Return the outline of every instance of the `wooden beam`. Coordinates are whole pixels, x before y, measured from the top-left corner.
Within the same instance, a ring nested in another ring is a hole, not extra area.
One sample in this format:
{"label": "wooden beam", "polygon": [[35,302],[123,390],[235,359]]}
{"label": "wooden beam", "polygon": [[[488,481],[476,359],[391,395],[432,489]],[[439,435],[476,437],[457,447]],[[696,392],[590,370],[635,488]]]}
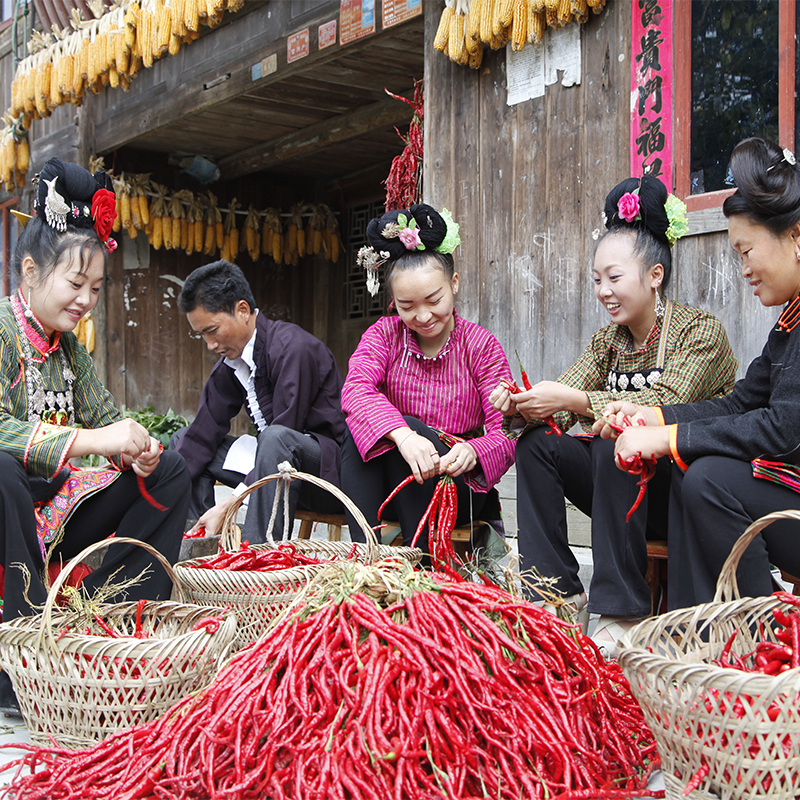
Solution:
{"label": "wooden beam", "polygon": [[269,168],[279,163],[309,154],[333,144],[356,138],[372,131],[392,125],[407,123],[413,113],[409,106],[392,97],[339,116],[250,148],[220,160],[218,164],[223,181]]}
{"label": "wooden beam", "polygon": [[[419,21],[413,20],[384,32],[380,32],[344,46],[336,44],[319,51],[317,45],[317,30],[319,25],[339,16],[340,0],[328,0],[316,7],[312,18],[274,20],[275,12],[288,14],[292,4],[269,3],[188,45],[176,57],[166,57],[138,76],[127,93],[105,91],[102,95],[87,97],[87,103],[97,119],[93,151],[99,153],[108,152],[162,127],[178,123],[182,118],[221,104],[246,93],[322,66],[340,57],[374,45],[384,37],[391,38],[399,28]],[[310,28],[311,52],[307,57],[290,64],[286,59],[286,34],[306,25]],[[253,81],[252,67],[275,55],[278,69],[268,75]],[[265,41],[272,31],[277,38]]]}

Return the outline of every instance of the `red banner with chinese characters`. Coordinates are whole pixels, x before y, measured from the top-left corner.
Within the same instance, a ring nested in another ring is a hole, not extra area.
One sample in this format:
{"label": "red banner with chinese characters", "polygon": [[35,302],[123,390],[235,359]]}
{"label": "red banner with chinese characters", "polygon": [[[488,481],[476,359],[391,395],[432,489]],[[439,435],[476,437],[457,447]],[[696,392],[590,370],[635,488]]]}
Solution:
{"label": "red banner with chinese characters", "polygon": [[631,175],[635,177],[648,174],[659,177],[670,191],[674,191],[673,176],[673,134],[672,123],[674,114],[673,89],[673,0],[631,0],[632,11],[631,118]]}

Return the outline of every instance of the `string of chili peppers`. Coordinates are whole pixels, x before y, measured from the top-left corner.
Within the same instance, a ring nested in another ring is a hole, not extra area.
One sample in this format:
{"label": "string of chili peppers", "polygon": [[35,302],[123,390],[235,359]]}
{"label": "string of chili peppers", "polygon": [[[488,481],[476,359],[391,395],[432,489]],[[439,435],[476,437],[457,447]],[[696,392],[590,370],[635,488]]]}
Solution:
{"label": "string of chili peppers", "polygon": [[[636,455],[624,460],[618,453],[617,461],[621,468],[630,474],[639,475],[640,479],[637,483],[639,491],[633,504],[626,517],[626,524],[639,506],[645,494],[647,484],[655,474],[657,463],[656,458],[643,458],[641,452]],[[610,427],[618,433],[622,433],[625,427],[629,427],[633,424],[631,419],[625,414],[622,427],[606,419]],[[642,426],[647,424],[640,418],[637,423]]]}
{"label": "string of chili peppers", "polygon": [[385,205],[386,211],[408,208],[413,204],[419,202],[422,194],[421,187],[421,173],[424,149],[423,140],[423,119],[424,115],[423,82],[416,80],[413,101],[385,90],[390,96],[409,104],[414,111],[407,138],[398,133],[406,143],[402,153],[394,158],[388,175],[384,183],[386,187],[386,196]]}

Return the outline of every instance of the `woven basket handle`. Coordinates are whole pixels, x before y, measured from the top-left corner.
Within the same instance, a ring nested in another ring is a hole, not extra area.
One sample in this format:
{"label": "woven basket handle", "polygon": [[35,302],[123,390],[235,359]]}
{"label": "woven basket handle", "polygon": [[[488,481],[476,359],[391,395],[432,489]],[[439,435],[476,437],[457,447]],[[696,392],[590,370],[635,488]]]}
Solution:
{"label": "woven basket handle", "polygon": [[765,528],[773,522],[783,519],[800,521],[800,511],[794,510],[786,510],[771,513],[760,518],[751,524],[735,543],[721,570],[713,602],[717,603],[741,599],[736,576],[736,571],[741,557],[754,538]]}
{"label": "woven basket handle", "polygon": [[[365,534],[367,545],[367,561],[372,564],[379,559],[378,542],[375,533],[360,510],[347,495],[334,485],[314,475],[297,471],[285,461],[279,467],[282,472],[266,476],[252,483],[234,502],[228,510],[224,519],[220,539],[220,549],[230,553],[239,549],[241,542],[241,531],[235,523],[236,515],[245,498],[257,489],[274,480],[284,482],[296,479],[311,483],[327,491],[339,499],[351,513]],[[274,519],[271,519],[266,533],[270,544],[275,546],[272,531]],[[281,490],[276,490],[275,501],[277,502]]]}
{"label": "woven basket handle", "polygon": [[146,542],[129,537],[113,537],[103,539],[88,546],[69,561],[60,573],[50,588],[44,608],[36,643],[36,648],[41,648],[45,638],[49,644],[55,645],[52,624],[52,614],[56,599],[72,571],[87,557],[96,551],[115,543],[138,545],[155,557],[164,568],[173,584],[176,598],[178,602],[184,602],[184,596],[176,574],[167,559],[156,549]]}

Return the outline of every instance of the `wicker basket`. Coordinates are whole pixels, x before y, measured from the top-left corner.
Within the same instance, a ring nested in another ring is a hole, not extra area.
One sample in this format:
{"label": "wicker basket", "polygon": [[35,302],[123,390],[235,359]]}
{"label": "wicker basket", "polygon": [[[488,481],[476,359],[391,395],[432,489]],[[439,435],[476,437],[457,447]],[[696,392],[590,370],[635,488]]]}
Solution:
{"label": "wicker basket", "polygon": [[[289,605],[319,568],[312,566],[276,570],[268,572],[204,569],[198,567],[213,557],[204,557],[175,564],[177,578],[185,594],[195,602],[207,604],[233,607],[239,623],[235,647],[242,648],[254,642],[269,626],[272,621]],[[273,532],[278,504],[282,495],[285,504],[283,540],[289,538],[288,494],[290,481],[297,479],[313,483],[334,495],[349,509],[364,532],[367,542],[356,544],[310,540],[292,540],[292,544],[303,554],[328,559],[355,557],[370,563],[383,558],[403,558],[415,564],[421,560],[422,552],[418,549],[378,545],[375,535],[360,510],[340,489],[318,477],[297,471],[284,461],[279,467],[281,472],[267,476],[253,483],[233,503],[225,516],[219,549],[229,552],[239,550],[242,534],[235,522],[236,514],[245,497],[275,479],[282,483],[276,492],[272,515],[266,532],[268,543],[252,547],[263,550],[276,548]]]}
{"label": "wicker basket", "polygon": [[735,631],[731,652],[743,657],[754,651],[758,641],[776,641],[772,609],[785,605],[777,597],[740,598],[735,572],[742,554],[755,536],[773,521],[784,519],[800,520],[800,511],[772,512],[752,524],[735,544],[722,569],[713,602],[674,611],[641,622],[618,642],[619,661],[655,737],[661,759],[667,799],[683,800],[684,789],[701,769],[708,768],[708,774],[687,797],[704,800],[713,798],[759,800],[794,800],[800,791],[800,668],[774,676],[721,667],[708,663],[718,658]]}
{"label": "wicker basket", "polygon": [[[143,547],[160,561],[177,588],[177,577],[165,558],[147,543],[134,539],[123,537],[104,540],[86,548],[66,565],[50,589],[42,614],[0,624],[0,665],[10,675],[32,742],[51,745],[53,738],[62,747],[77,748],[91,745],[119,729],[152,720],[189,693],[198,690],[211,681],[221,661],[229,655],[236,631],[236,616],[230,611],[169,601],[148,601],[142,608],[141,625],[150,638],[135,639],[137,602],[98,605],[98,616],[121,636],[58,633],[80,619],[76,612],[54,610],[55,600],[70,572],[88,556],[104,546],[126,543]],[[223,614],[218,630],[192,629],[199,621]]]}

